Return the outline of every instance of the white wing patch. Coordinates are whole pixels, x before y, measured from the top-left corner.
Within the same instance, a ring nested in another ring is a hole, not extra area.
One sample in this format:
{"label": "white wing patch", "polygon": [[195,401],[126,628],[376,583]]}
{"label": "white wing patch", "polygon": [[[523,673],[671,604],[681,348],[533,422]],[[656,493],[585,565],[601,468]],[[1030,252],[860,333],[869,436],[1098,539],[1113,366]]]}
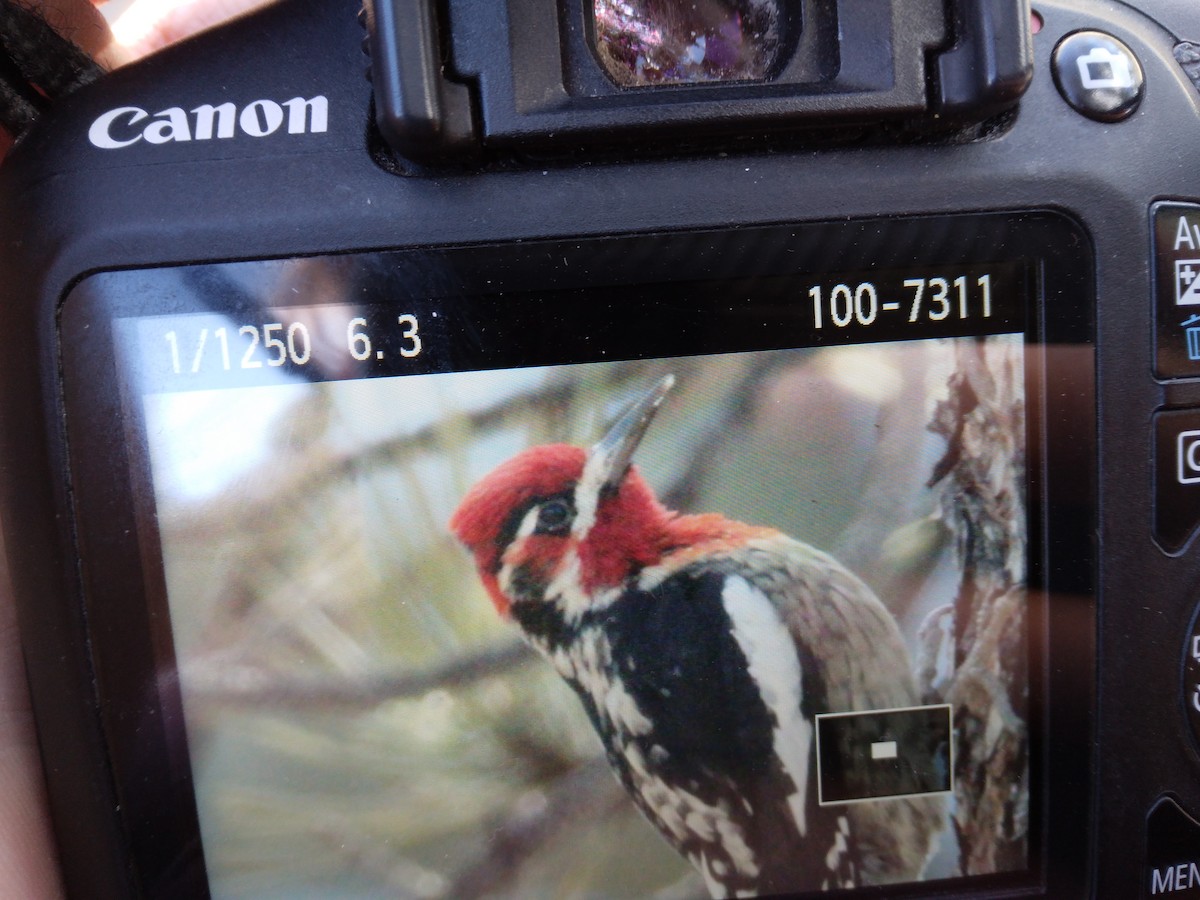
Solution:
{"label": "white wing patch", "polygon": [[792,778],[797,790],[786,799],[801,836],[807,833],[805,802],[814,726],[801,713],[802,679],[799,657],[789,630],[771,601],[741,576],[728,576],[723,587],[722,602],[732,625],[733,635],[748,662],[748,672],[758,686],[765,704],[776,719],[773,741],[774,750],[785,771]]}
{"label": "white wing patch", "polygon": [[575,516],[571,529],[572,535],[581,540],[586,536],[595,523],[599,499],[605,481],[608,475],[609,456],[593,450],[588,456],[574,492]]}

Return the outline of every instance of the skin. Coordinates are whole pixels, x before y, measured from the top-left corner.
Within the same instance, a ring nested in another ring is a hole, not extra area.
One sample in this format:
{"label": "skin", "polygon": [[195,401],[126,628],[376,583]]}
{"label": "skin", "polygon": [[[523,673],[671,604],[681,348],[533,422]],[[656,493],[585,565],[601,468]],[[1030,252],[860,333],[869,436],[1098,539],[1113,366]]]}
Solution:
{"label": "skin", "polygon": [[[44,778],[38,753],[6,559],[0,544],[0,897],[37,899],[63,897],[55,846],[46,805]],[[56,30],[83,48],[107,68],[123,65],[178,39],[261,4],[263,0],[197,0],[167,12],[135,43],[125,46],[116,43],[102,14],[87,0],[19,0],[24,5],[39,11]],[[12,142],[0,131],[0,165]],[[152,6],[161,0],[139,0]]]}
{"label": "skin", "polygon": [[48,898],[62,896],[55,851],[45,805],[44,789],[18,637],[15,612],[4,555],[0,554],[0,897]]}
{"label": "skin", "polygon": [[148,17],[149,28],[137,38],[118,48],[117,60],[123,62],[139,58],[160,48],[266,4],[269,0],[187,0],[177,5],[165,0],[135,0],[125,16]]}
{"label": "skin", "polygon": [[[6,556],[0,545],[0,897],[52,898],[64,895],[57,867],[57,855],[46,807],[45,789],[26,681]],[[76,0],[23,0],[22,4],[37,11],[60,32],[110,68],[119,61],[109,27],[97,9],[89,3]],[[0,157],[5,156],[12,143],[10,137],[0,131]]]}

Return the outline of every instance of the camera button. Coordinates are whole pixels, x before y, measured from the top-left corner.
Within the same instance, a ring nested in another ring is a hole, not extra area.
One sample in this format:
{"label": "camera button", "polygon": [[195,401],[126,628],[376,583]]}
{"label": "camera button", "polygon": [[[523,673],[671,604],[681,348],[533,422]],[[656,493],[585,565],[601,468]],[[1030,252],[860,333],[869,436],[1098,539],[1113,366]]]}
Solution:
{"label": "camera button", "polygon": [[1196,851],[1200,843],[1200,824],[1188,814],[1170,797],[1161,797],[1154,806],[1147,818],[1146,868],[1141,893],[1143,898],[1167,894],[1173,897],[1200,897],[1200,854]]}
{"label": "camera button", "polygon": [[1155,372],[1160,379],[1200,377],[1200,205],[1174,202],[1158,202],[1151,206],[1152,253],[1154,276],[1153,286],[1155,317]]}
{"label": "camera button", "polygon": [[[1182,688],[1185,714],[1198,749],[1200,749],[1200,609],[1194,614],[1188,633],[1184,651],[1183,679]],[[1196,845],[1200,850],[1200,841]]]}
{"label": "camera button", "polygon": [[1120,121],[1130,116],[1139,105],[1144,92],[1144,79],[1141,65],[1129,47],[1112,36],[1096,31],[1080,31],[1067,36],[1059,42],[1052,55],[1052,71],[1055,82],[1062,96],[1073,109],[1091,119],[1107,122]]}
{"label": "camera button", "polygon": [[1154,459],[1155,473],[1154,538],[1166,553],[1177,553],[1189,542],[1200,524],[1200,410],[1175,410],[1157,413],[1154,420]]}

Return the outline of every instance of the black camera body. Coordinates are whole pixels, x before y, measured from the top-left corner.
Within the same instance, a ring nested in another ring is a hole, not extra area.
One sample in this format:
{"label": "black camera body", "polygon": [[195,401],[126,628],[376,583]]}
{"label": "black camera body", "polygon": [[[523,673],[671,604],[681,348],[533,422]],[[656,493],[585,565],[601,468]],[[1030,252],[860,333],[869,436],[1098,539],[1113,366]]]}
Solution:
{"label": "black camera body", "polygon": [[[783,54],[760,78],[628,85],[603,72],[596,13],[636,3],[375,3],[363,17],[348,3],[290,0],[118,71],[67,98],[16,146],[0,178],[0,424],[4,530],[51,802],[69,891],[94,897],[323,893],[458,896],[546,891],[596,853],[584,891],[641,894],[692,876],[687,861],[629,811],[612,839],[587,830],[560,800],[608,790],[579,779],[599,745],[554,750],[513,709],[556,711],[546,661],[477,650],[517,631],[491,610],[468,558],[453,545],[446,523],[472,481],[523,444],[592,443],[623,402],[668,372],[677,382],[637,459],[667,506],[765,524],[832,551],[892,609],[917,670],[940,612],[948,616],[941,674],[918,673],[915,708],[949,723],[937,785],[857,781],[847,758],[812,763],[810,819],[932,794],[944,819],[923,872],[846,882],[867,896],[1189,896],[1199,889],[1200,565],[1190,547],[1200,520],[1200,316],[1200,158],[1200,21],[1186,0],[1129,5],[1085,0],[947,4],[784,3]],[[870,757],[904,759],[904,742],[880,731]],[[482,744],[505,744],[521,766],[478,760]],[[275,528],[307,521],[305,551]],[[739,440],[777,442],[738,463]],[[463,815],[451,823],[420,783]],[[302,565],[329,552],[349,569]],[[559,780],[534,780],[534,756]]]}

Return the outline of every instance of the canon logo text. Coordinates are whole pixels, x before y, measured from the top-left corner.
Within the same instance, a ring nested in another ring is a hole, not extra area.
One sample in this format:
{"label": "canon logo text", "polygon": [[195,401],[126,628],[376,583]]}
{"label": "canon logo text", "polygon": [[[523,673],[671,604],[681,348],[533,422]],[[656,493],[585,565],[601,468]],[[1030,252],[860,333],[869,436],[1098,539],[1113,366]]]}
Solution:
{"label": "canon logo text", "polygon": [[280,131],[286,121],[286,134],[323,133],[328,129],[328,102],[325,96],[319,95],[309,99],[297,97],[281,103],[263,99],[253,101],[239,110],[232,101],[217,105],[205,104],[188,111],[180,107],[171,107],[153,114],[133,105],[108,110],[93,122],[88,133],[90,142],[100,149],[118,149],[131,146],[143,141],[152,144],[234,138],[238,133],[255,138],[266,137]]}

